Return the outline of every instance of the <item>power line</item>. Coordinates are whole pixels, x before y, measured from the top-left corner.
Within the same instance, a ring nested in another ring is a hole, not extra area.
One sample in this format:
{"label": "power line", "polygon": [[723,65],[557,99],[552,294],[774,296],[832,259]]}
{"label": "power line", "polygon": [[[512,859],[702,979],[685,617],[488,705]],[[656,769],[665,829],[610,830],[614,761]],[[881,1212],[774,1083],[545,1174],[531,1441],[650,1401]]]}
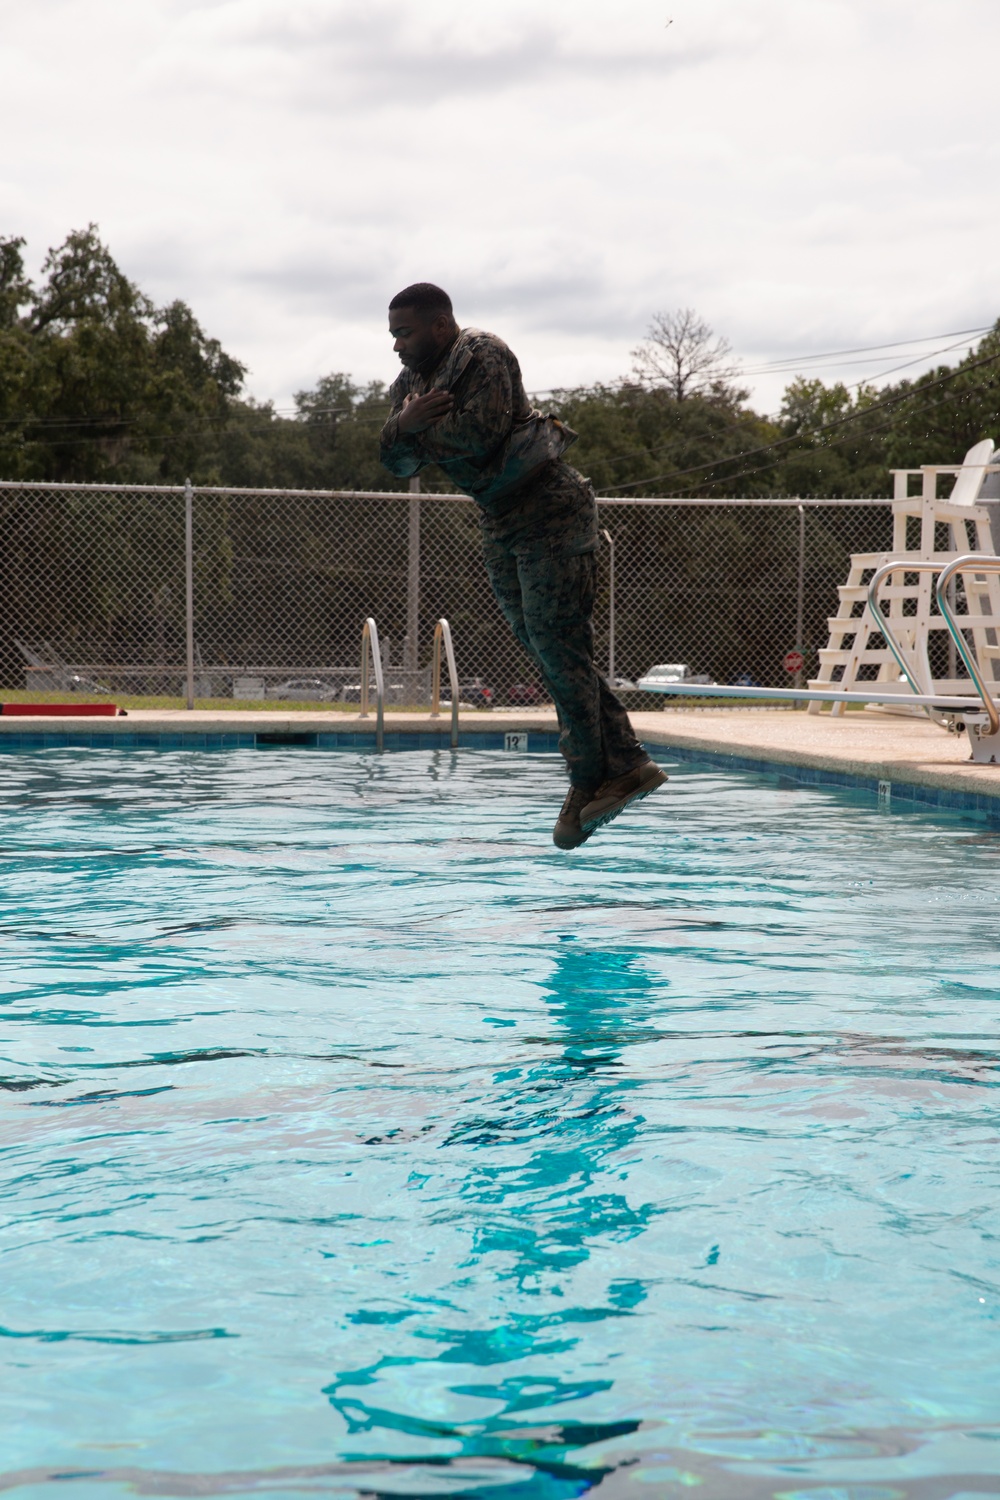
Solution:
{"label": "power line", "polygon": [[740,371],[741,374],[775,372],[780,373],[784,367],[794,368],[802,364],[838,359],[845,355],[862,354],[897,349],[920,343],[935,342],[940,339],[963,338],[967,336],[988,332],[994,325],[990,324],[976,328],[946,332],[919,338],[905,339],[874,346],[864,346],[796,356],[792,355]]}
{"label": "power line", "polygon": [[[602,456],[602,461],[609,465],[669,453],[684,445],[689,439],[677,437],[665,444],[652,448],[637,448],[625,453],[608,457]],[[933,358],[961,346],[961,339],[958,343],[946,346],[880,373],[883,377],[923,362],[925,358]],[[720,430],[719,435],[723,432],[734,432],[742,430],[743,423],[729,422]],[[775,423],[780,420],[782,413],[760,415],[758,421]],[[865,379],[842,388],[846,390],[855,390],[868,383]],[[918,342],[917,339],[903,342]],[[865,411],[872,409],[868,406]],[[679,473],[689,472],[685,470]]]}
{"label": "power line", "polygon": [[[727,483],[746,478],[773,468],[775,464],[766,462],[742,471],[736,475],[722,476],[717,479],[699,482],[683,487],[676,492],[678,497],[697,489]],[[842,445],[852,441],[850,436],[818,441],[812,448],[802,452],[810,453]],[[889,431],[893,425],[891,419],[874,425],[866,430],[865,436]],[[943,396],[926,404],[926,409],[933,409],[946,404],[951,393],[947,391]],[[906,394],[905,400],[918,393],[917,389]]]}
{"label": "power line", "polygon": [[[961,339],[956,343],[945,346],[883,371],[878,372],[877,378],[882,378],[913,366],[935,358],[939,355],[950,352],[960,347],[965,339]],[[851,384],[847,389],[856,389],[867,382],[864,380]]]}
{"label": "power line", "polygon": [[[772,373],[789,373],[809,364],[819,365],[824,361],[838,360],[843,356],[858,354],[877,353],[883,350],[896,350],[923,343],[931,343],[943,339],[962,338],[989,332],[995,325],[991,323],[968,329],[947,331],[931,335],[898,340],[873,346],[859,346],[809,354],[791,355],[736,370],[736,376]],[[561,386],[527,391],[529,397],[557,396],[588,387]],[[626,376],[612,381],[597,383],[611,389],[634,383]],[[917,363],[924,358],[933,358],[938,351],[932,351],[912,362]],[[881,374],[893,373],[884,370]]]}
{"label": "power line", "polygon": [[[766,462],[743,470],[734,475],[721,476],[717,479],[699,481],[680,488],[674,493],[678,498],[695,490],[734,482],[774,468],[774,462]],[[822,440],[802,453],[812,453],[827,448],[843,445],[851,440],[850,436]],[[891,430],[893,421],[889,420],[875,425],[866,430],[866,436]],[[926,409],[932,409],[946,404],[950,393],[946,393],[937,400],[928,402]],[[741,455],[735,455],[733,459],[719,460],[719,464],[736,461]],[[905,399],[919,392],[910,391]]]}
{"label": "power line", "polygon": [[[869,416],[876,411],[888,409],[919,394],[943,385],[974,369],[997,363],[1000,359],[999,352],[969,364],[960,365],[942,377],[857,409],[843,417],[834,419],[824,425],[824,433]],[[622,484],[602,488],[596,493],[607,494],[687,475],[777,450],[800,440],[800,434],[796,433],[769,444],[721,459],[693,466],[685,470],[673,471]],[[729,482],[746,476],[741,473],[714,480],[705,480],[706,484]],[[829,442],[822,442],[817,446],[829,446]]]}
{"label": "power line", "polygon": [[[146,442],[175,443],[190,435],[213,432],[220,436],[234,432],[242,424],[251,425],[258,416],[267,423],[284,412],[301,412],[299,407],[265,407],[239,407],[219,418],[209,419],[165,432],[145,432],[140,435]],[[43,428],[42,436],[23,435],[25,443],[45,442],[45,434],[61,428],[78,429],[84,426],[135,427],[147,417],[21,417],[0,419],[0,425]],[[608,494],[694,473],[778,449],[798,440],[802,434],[797,433],[768,444],[709,462],[602,488],[598,494]],[[991,363],[1000,356],[993,356],[968,364],[963,364],[939,379],[881,402],[873,403],[825,424],[825,431],[865,417],[878,409],[896,404],[919,391],[926,391],[946,382],[965,372]],[[672,451],[688,440],[677,438],[655,449],[639,448],[603,459],[608,465]],[[95,433],[75,438],[52,438],[60,447],[77,446],[106,440],[106,434]],[[917,357],[881,374],[891,374],[958,347],[955,343]],[[349,412],[357,426],[381,425],[383,416],[362,416],[366,402]],[[307,427],[309,416],[349,414],[340,408],[315,408],[299,417],[296,424]],[[869,346],[870,350],[901,347],[927,341],[923,339],[909,339],[889,345]],[[728,482],[742,475],[704,481],[710,484]],[[726,423],[726,431],[740,430],[742,423]],[[961,330],[962,338],[982,329]],[[552,388],[553,395],[568,388]],[[867,383],[861,380],[852,389]],[[774,420],[764,415],[760,421]],[[544,393],[530,392],[534,397]],[[758,472],[756,468],[746,473]]]}

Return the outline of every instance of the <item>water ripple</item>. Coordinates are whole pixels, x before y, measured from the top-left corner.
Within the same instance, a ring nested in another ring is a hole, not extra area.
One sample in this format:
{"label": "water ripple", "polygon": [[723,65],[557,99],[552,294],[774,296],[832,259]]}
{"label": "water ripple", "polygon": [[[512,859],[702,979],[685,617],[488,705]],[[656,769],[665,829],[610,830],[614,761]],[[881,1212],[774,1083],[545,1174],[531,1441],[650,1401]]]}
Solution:
{"label": "water ripple", "polygon": [[1000,899],[1000,841],[968,823],[878,813],[858,798],[692,769],[673,771],[669,788],[568,857],[552,849],[549,829],[564,788],[551,757],[435,753],[375,755],[275,752],[5,755],[0,914],[0,1226],[8,1400],[0,1489],[100,1494],[449,1495],[546,1500],[698,1491],[706,1500],[890,1496],[935,1500],[1000,1485],[995,1392],[1000,1385],[1000,1143],[997,937],[986,912]]}

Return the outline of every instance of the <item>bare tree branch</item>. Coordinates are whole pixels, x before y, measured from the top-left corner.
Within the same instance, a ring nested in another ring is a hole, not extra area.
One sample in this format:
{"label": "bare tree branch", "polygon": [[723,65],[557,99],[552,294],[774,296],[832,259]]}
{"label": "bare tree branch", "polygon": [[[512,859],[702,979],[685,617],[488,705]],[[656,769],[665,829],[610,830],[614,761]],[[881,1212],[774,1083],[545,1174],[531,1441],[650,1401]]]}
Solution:
{"label": "bare tree branch", "polygon": [[714,338],[713,330],[690,308],[654,315],[645,341],[631,351],[634,372],[640,382],[665,387],[677,402],[727,385],[738,373],[738,366],[731,360],[732,348],[724,338]]}

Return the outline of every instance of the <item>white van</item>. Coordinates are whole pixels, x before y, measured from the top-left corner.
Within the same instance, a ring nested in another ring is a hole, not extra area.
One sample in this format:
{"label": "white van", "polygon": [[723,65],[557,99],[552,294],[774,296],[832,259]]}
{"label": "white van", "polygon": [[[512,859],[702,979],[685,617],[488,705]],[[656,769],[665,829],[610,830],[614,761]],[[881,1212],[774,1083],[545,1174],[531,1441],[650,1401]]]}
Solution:
{"label": "white van", "polygon": [[689,683],[693,685],[713,685],[713,679],[706,674],[693,674],[689,666],[683,663],[662,663],[653,666],[639,679],[636,685],[639,689],[670,683]]}

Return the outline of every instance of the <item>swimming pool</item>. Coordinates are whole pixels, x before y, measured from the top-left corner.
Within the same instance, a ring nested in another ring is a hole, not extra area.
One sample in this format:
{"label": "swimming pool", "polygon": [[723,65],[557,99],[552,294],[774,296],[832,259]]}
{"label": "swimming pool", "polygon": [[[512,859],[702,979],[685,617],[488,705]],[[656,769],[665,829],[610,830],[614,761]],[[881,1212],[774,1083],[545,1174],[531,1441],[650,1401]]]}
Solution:
{"label": "swimming pool", "polygon": [[484,753],[59,752],[7,756],[0,833],[4,967],[0,1489],[23,1495],[206,1494],[456,1496],[549,1500],[578,1495],[930,1500],[1000,1491],[1000,1270],[997,934],[1000,834],[940,817],[884,814],[844,794],[679,766],[667,788],[569,857],[552,849],[549,830],[564,787],[555,758]]}

